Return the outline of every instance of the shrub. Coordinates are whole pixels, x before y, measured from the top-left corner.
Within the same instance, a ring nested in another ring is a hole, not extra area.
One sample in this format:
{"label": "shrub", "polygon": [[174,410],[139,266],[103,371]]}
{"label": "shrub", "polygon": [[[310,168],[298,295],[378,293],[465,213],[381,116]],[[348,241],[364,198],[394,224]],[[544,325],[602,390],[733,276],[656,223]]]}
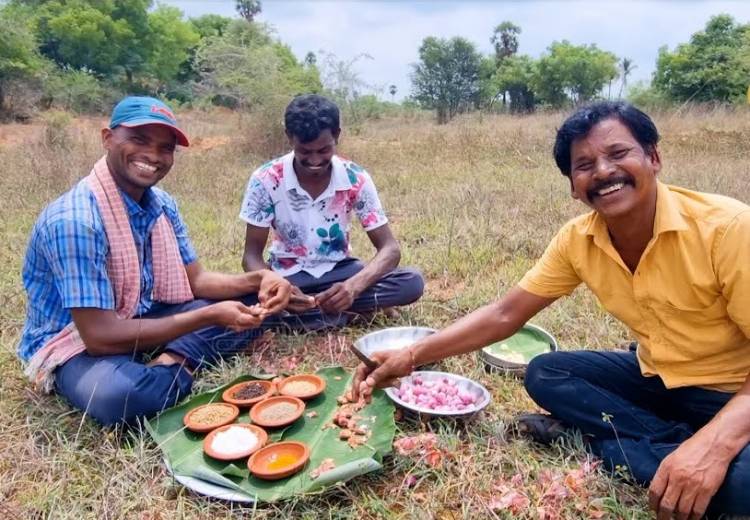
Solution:
{"label": "shrub", "polygon": [[636,83],[629,88],[626,97],[628,101],[640,108],[647,111],[652,110],[659,110],[669,108],[674,104],[668,97],[653,87],[641,81]]}
{"label": "shrub", "polygon": [[72,121],[71,115],[65,111],[55,110],[51,110],[42,114],[42,118],[45,122],[44,141],[45,145],[52,148],[60,148],[67,147],[70,143],[70,138],[69,127]]}
{"label": "shrub", "polygon": [[95,76],[88,72],[79,70],[59,70],[51,74],[45,85],[45,103],[47,107],[70,111],[76,113],[100,113],[107,112],[116,101],[121,97],[121,93],[112,87],[103,85]]}

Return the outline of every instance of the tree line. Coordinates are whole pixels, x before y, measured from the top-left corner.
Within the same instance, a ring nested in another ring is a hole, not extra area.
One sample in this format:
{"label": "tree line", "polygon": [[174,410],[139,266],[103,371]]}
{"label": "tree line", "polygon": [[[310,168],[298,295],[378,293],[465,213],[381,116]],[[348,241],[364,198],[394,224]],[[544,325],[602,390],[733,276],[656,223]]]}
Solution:
{"label": "tree line", "polygon": [[[462,37],[446,38],[426,37],[419,49],[419,62],[414,64],[411,78],[414,98],[422,107],[435,110],[439,124],[446,122],[458,113],[478,109],[509,111],[513,113],[531,112],[541,107],[562,108],[573,106],[598,98],[621,98],[626,93],[627,81],[636,65],[627,57],[619,57],[594,45],[575,45],[565,40],[551,43],[538,59],[518,53],[521,27],[506,21],[496,26],[490,40],[494,48],[493,55],[483,56],[473,43]],[[690,40],[671,51],[666,47],[660,48],[652,83],[648,86],[638,85],[627,93],[636,103],[650,105],[665,105],[692,101],[728,103],[744,102],[750,94],[750,24],[739,24],[730,15],[716,15],[709,20],[704,30],[695,33]]]}
{"label": "tree line", "polygon": [[253,19],[261,8],[259,0],[237,0],[238,19],[210,14],[186,20],[179,9],[161,4],[154,7],[152,0],[10,0],[0,6],[0,116],[23,116],[31,107],[58,108],[80,112],[106,112],[123,93],[156,95],[177,103],[216,104],[237,108],[247,108],[274,98],[287,98],[299,92],[319,92],[324,88],[314,58],[300,62],[288,47],[273,36],[272,28]]}
{"label": "tree line", "polygon": [[[336,99],[352,119],[365,118],[395,108],[396,85],[383,90],[391,95],[391,103],[363,93],[373,88],[361,80],[355,70],[359,60],[372,58],[364,54],[345,61],[328,52],[310,53],[300,60],[274,35],[272,27],[255,19],[261,11],[260,0],[236,0],[237,19],[213,14],[187,19],[179,9],[145,0],[0,0],[0,119],[27,118],[34,108],[57,108],[77,112],[106,112],[124,93],[160,96],[175,104],[218,105],[239,109],[277,111],[293,95],[304,92],[324,92]],[[740,24],[728,15],[717,15],[685,43],[672,50],[660,49],[651,85],[628,86],[628,79],[636,65],[628,57],[619,57],[594,45],[575,45],[565,40],[552,42],[538,59],[518,52],[522,28],[508,21],[498,24],[490,38],[494,52],[483,56],[468,39],[426,37],[419,48],[419,61],[413,65],[411,94],[400,107],[434,110],[440,123],[446,122],[459,113],[474,110],[526,113],[543,108],[565,108],[600,97],[629,97],[639,104],[683,103],[687,101],[734,103],[745,99],[750,81],[750,24]]]}

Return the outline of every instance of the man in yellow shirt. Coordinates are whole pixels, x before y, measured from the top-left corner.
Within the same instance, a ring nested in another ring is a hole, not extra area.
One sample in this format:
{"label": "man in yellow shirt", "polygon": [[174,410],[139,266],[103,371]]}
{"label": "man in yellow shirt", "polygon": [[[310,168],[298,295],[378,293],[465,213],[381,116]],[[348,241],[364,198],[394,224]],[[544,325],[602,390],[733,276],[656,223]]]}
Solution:
{"label": "man in yellow shirt", "polygon": [[649,502],[659,518],[699,518],[705,513],[750,514],[750,349],[750,207],[734,199],[667,186],[656,179],[661,167],[656,126],[646,114],[624,102],[601,102],[584,107],[569,117],[558,131],[554,151],[556,163],[570,183],[572,196],[594,210],[567,223],[552,240],[541,259],[508,294],[405,350],[374,354],[379,367],[371,372],[362,364],[355,375],[354,391],[368,396],[374,387],[387,386],[419,365],[474,350],[510,336],[535,314],[584,282],[608,311],[628,326],[638,340],[637,351],[578,351],[549,353],[533,359],[528,368],[524,385],[532,398],[552,414],[528,422],[540,437],[560,423],[580,429],[590,441],[589,446],[610,468],[625,467],[636,481],[649,486]]}

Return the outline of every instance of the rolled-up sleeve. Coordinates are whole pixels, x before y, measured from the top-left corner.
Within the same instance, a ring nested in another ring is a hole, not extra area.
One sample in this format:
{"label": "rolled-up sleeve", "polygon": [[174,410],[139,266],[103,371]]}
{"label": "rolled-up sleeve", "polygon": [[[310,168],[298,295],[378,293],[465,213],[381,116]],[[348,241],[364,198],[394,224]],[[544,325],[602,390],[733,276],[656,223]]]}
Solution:
{"label": "rolled-up sleeve", "polygon": [[547,298],[556,298],[571,294],[576,287],[581,283],[581,279],[576,272],[568,254],[572,229],[571,225],[569,224],[562,228],[552,240],[541,257],[536,263],[524,276],[518,284],[521,288],[535,295]]}

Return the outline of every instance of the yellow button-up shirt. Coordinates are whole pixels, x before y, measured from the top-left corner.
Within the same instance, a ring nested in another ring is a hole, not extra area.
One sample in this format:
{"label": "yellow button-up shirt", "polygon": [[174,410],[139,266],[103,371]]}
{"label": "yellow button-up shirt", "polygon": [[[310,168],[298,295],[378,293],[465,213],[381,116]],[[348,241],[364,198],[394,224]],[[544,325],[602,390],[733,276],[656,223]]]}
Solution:
{"label": "yellow button-up shirt", "polygon": [[631,329],[639,343],[637,354],[642,374],[648,376],[659,375],[667,387],[700,386],[723,391],[737,391],[750,373],[750,206],[728,197],[691,191],[658,183],[657,203],[653,234],[634,273],[630,272],[611,242],[606,224],[595,211],[570,220],[556,235],[541,258],[519,283],[524,290],[543,297],[558,297],[569,294],[583,281],[608,311]]}

